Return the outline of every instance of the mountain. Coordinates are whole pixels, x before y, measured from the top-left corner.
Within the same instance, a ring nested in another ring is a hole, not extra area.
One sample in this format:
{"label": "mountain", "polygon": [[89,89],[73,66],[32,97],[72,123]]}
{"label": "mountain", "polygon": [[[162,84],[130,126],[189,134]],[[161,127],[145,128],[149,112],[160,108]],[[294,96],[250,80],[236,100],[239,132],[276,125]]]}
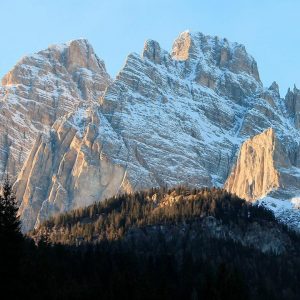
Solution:
{"label": "mountain", "polygon": [[74,41],[61,45],[54,45],[33,55],[23,57],[3,79],[0,88],[0,113],[2,118],[0,134],[0,177],[7,171],[14,177],[18,174],[36,139],[40,134],[47,133],[57,119],[75,110],[78,105],[83,102],[94,102],[100,97],[111,80],[105,69],[104,63],[96,55],[87,41],[82,39]]}
{"label": "mountain", "polygon": [[[65,83],[66,93],[74,86],[76,107],[65,111],[61,109],[43,130],[36,130],[31,139],[26,139],[26,160],[18,174],[15,186],[17,197],[21,204],[20,211],[24,231],[29,230],[53,214],[84,206],[124,192],[128,193],[152,187],[186,184],[196,187],[224,186],[227,190],[251,201],[259,200],[261,204],[271,208],[280,219],[296,228],[300,227],[297,199],[299,195],[299,108],[300,92],[296,87],[288,92],[284,99],[280,97],[278,85],[274,82],[269,88],[263,87],[255,60],[247,52],[244,46],[224,39],[186,31],[176,39],[170,53],[162,49],[157,42],[150,40],[146,41],[142,54],[133,53],[128,56],[124,66],[115,79],[111,80],[105,71],[104,65],[95,55],[90,46],[74,52],[85,55],[72,55],[72,64],[65,58],[72,43],[88,45],[86,41],[74,41],[64,46],[54,46],[45,51],[49,57],[56,57],[55,53],[60,53],[54,63],[48,59],[46,65],[64,64],[67,75]],[[37,72],[31,72],[25,76],[30,78],[29,82],[41,82]],[[51,78],[62,76],[60,72],[49,67],[47,76]],[[16,124],[8,121],[7,131],[15,130]],[[262,140],[257,147],[250,147],[251,141]],[[252,174],[242,169],[246,166],[256,171]],[[14,92],[16,106],[22,101]],[[9,100],[3,96],[2,102],[8,106]],[[19,137],[11,136],[11,140],[19,141]],[[14,69],[21,68],[18,63]],[[3,85],[2,90],[10,88]],[[14,113],[9,120],[16,117]]]}
{"label": "mountain", "polygon": [[259,203],[272,210],[279,219],[287,223],[296,230],[299,229],[299,202],[298,198],[300,185],[297,159],[298,155],[298,146],[296,143],[296,148],[292,149],[282,142],[276,135],[274,129],[270,128],[262,133],[253,137],[242,144],[237,162],[231,174],[228,178],[225,184],[225,188],[229,191],[236,194],[245,199],[254,202],[258,199]]}

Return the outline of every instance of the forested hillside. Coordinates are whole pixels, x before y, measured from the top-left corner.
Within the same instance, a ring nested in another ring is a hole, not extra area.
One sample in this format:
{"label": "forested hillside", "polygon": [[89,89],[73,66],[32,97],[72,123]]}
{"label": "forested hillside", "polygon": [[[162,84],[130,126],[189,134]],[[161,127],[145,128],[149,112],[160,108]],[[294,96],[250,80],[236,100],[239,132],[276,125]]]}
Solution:
{"label": "forested hillside", "polygon": [[[96,243],[106,240],[111,241],[125,238],[134,231],[140,230],[145,233],[152,228],[163,230],[171,227],[175,230],[179,228],[185,230],[192,229],[198,232],[209,233],[216,236],[240,241],[244,239],[242,233],[256,231],[256,235],[263,234],[274,235],[274,240],[279,235],[286,235],[287,230],[284,225],[279,225],[271,212],[263,207],[253,205],[221,189],[191,189],[184,187],[179,187],[172,189],[156,189],[121,195],[93,205],[68,212],[51,218],[40,226],[37,230],[30,234],[38,241],[40,236],[47,236],[52,243],[59,243],[71,245],[89,243]],[[285,247],[287,243],[282,241],[281,246]],[[255,240],[252,246],[258,246]],[[283,251],[278,248],[273,251]]]}
{"label": "forested hillside", "polygon": [[[114,299],[126,298],[135,299],[297,299],[299,294],[300,264],[299,256],[300,240],[297,235],[276,221],[272,213],[264,208],[249,203],[220,189],[190,189],[182,187],[172,189],[154,189],[129,195],[125,194],[85,208],[75,210],[50,219],[29,235],[38,243],[45,246],[44,251],[48,251],[47,267],[52,276],[50,282],[59,286],[64,295],[80,295]],[[56,271],[71,281],[68,285],[56,279]]]}
{"label": "forested hillside", "polygon": [[[300,246],[299,236],[277,221],[271,212],[262,207],[253,205],[220,189],[191,189],[180,187],[173,189],[154,189],[129,195],[125,194],[84,208],[53,217],[23,239],[18,231],[19,225],[15,209],[6,210],[1,206],[2,218],[0,231],[1,247],[1,273],[3,277],[3,293],[10,294],[12,299],[106,299],[237,299],[298,299],[299,292],[300,264],[299,254]],[[13,207],[14,198],[8,185],[7,193],[0,197],[1,203],[11,202]],[[14,225],[12,232],[10,224]]]}

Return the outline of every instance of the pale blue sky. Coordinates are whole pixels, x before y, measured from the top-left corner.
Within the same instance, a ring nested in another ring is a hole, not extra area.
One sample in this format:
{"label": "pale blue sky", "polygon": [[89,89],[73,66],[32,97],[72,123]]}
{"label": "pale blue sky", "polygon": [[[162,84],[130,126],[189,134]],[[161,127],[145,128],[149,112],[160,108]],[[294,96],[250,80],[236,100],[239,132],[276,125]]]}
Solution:
{"label": "pale blue sky", "polygon": [[46,48],[49,44],[58,43],[81,37],[87,38],[93,46],[97,54],[105,61],[108,71],[113,77],[122,66],[127,55],[131,52],[141,52],[145,39],[152,39],[157,40],[165,50],[170,50],[173,41],[179,33],[187,29],[227,38],[232,41],[242,42],[257,61],[263,84],[268,87],[275,79],[279,84],[282,94],[286,93],[287,88],[295,83],[300,88],[300,28],[299,24],[300,14],[300,0],[187,0],[183,1],[171,0],[107,0],[0,0],[0,26],[1,30],[0,59],[0,78],[4,75],[22,56]]}

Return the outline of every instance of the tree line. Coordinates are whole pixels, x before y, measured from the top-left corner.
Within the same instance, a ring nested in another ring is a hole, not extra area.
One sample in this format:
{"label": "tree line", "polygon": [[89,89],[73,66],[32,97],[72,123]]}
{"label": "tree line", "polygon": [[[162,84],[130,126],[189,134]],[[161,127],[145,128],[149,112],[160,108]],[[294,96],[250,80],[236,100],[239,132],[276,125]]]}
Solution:
{"label": "tree line", "polygon": [[[212,217],[231,227],[243,231],[250,223],[268,227],[279,226],[272,213],[264,208],[252,205],[220,189],[190,189],[183,187],[172,189],[153,189],[128,195],[123,195],[51,218],[38,229],[27,236],[22,236],[20,232],[20,223],[17,216],[17,205],[8,180],[3,185],[0,200],[1,281],[1,292],[3,297],[33,299],[209,299],[217,300],[233,299],[299,299],[300,292],[299,281],[300,277],[299,236],[284,227],[280,227],[290,238],[296,251],[288,251],[280,255],[270,252],[266,253],[227,238],[217,238],[207,234],[206,229],[201,229],[202,220]],[[82,237],[82,242],[78,243],[77,237]],[[31,237],[39,238],[34,241]]]}
{"label": "tree line", "polygon": [[[188,222],[194,219],[203,218],[207,216],[213,216],[225,223],[237,223],[241,226],[254,221],[260,222],[270,221],[275,222],[275,218],[272,212],[263,207],[259,207],[243,200],[229,193],[222,189],[212,188],[192,189],[182,186],[171,189],[161,188],[152,189],[145,191],[136,192],[132,194],[125,194],[82,208],[77,209],[52,217],[41,225],[37,232],[33,232],[32,237],[42,232],[50,232],[52,242],[66,244],[75,244],[82,241],[91,242],[98,242],[104,240],[117,240],[123,237],[126,232],[134,226],[141,227],[154,224],[160,224]],[[172,205],[164,205],[163,201],[176,198]]]}

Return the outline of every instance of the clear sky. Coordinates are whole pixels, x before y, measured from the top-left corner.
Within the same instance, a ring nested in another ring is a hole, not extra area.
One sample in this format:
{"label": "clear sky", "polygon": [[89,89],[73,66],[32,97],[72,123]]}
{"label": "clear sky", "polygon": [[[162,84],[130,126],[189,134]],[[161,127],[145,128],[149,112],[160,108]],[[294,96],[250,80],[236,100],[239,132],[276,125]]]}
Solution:
{"label": "clear sky", "polygon": [[123,64],[129,52],[141,52],[145,39],[156,39],[164,49],[170,50],[173,42],[179,33],[187,29],[227,38],[245,45],[248,51],[257,60],[262,81],[268,87],[274,80],[279,83],[281,91],[283,97],[288,87],[293,87],[294,83],[300,88],[300,0],[294,0],[140,0],[0,0],[0,78],[23,56],[45,48],[50,44],[59,43],[78,38],[87,38],[94,48],[99,57],[103,58],[110,74],[114,77]]}

